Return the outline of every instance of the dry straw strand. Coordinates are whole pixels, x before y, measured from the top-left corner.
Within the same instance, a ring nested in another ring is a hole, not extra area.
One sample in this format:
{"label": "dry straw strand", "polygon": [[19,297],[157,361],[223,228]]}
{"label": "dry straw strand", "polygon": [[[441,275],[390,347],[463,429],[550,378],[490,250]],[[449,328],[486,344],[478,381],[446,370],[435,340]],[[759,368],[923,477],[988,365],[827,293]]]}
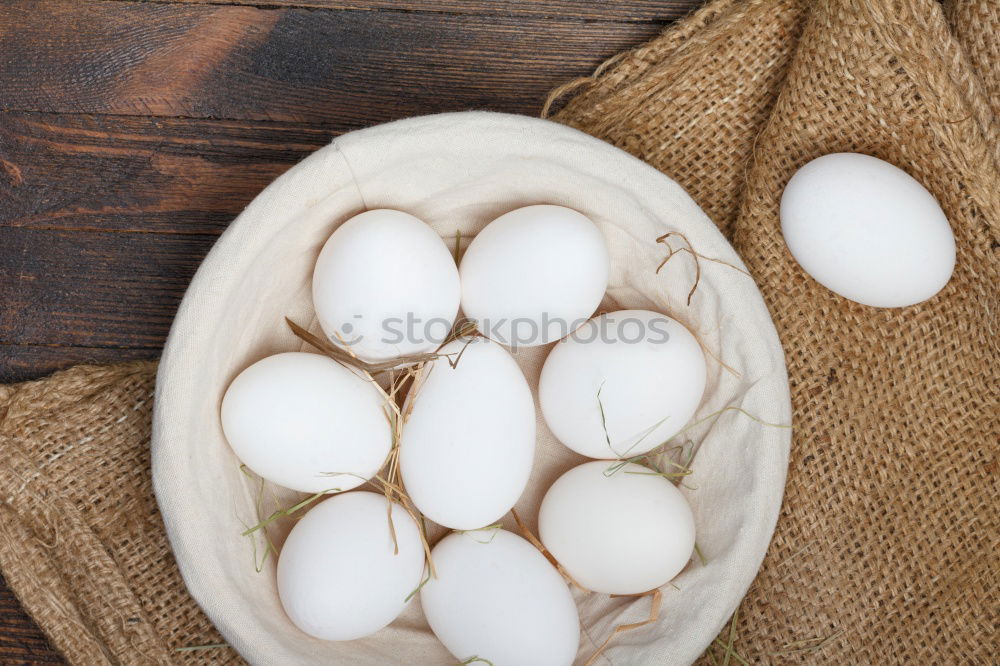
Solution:
{"label": "dry straw strand", "polygon": [[602,426],[603,431],[608,448],[619,459],[625,458],[627,454],[640,444],[670,417],[669,415],[662,418],[658,422],[647,428],[639,438],[627,449],[623,452],[618,452],[612,444],[610,435],[607,424],[606,411],[601,396],[604,387],[606,382],[602,381],[597,393],[597,399]]}
{"label": "dry straw strand", "polygon": [[[264,555],[258,559],[258,547],[257,540],[252,533],[245,535],[250,539],[255,569],[257,573],[261,573],[268,558],[272,554],[277,555],[278,551],[270,539],[266,529],[260,529],[264,542]],[[264,513],[263,506],[264,493],[267,482],[263,477],[256,477],[259,484],[255,499],[255,516],[258,523],[262,522]],[[240,464],[239,469],[252,483],[255,476],[245,464]],[[239,519],[245,531],[250,530],[251,526]]]}
{"label": "dry straw strand", "polygon": [[371,375],[377,375],[401,367],[426,362],[436,359],[440,355],[433,353],[426,353],[404,356],[387,361],[371,363],[358,358],[350,349],[349,345],[345,344],[343,348],[312,334],[286,316],[285,321],[295,335],[342,365],[360,370]]}
{"label": "dry straw strand", "polygon": [[749,661],[740,654],[735,648],[736,633],[739,609],[737,606],[730,621],[728,635],[726,641],[719,637],[715,638],[706,650],[704,654],[714,666],[719,666],[720,662],[715,655],[715,648],[719,647],[723,652],[721,664],[724,666],[730,666],[730,662],[734,660],[743,666],[750,666]]}
{"label": "dry straw strand", "polygon": [[771,656],[785,656],[817,651],[821,649],[838,638],[844,633],[841,629],[828,636],[794,641],[793,641],[782,646],[782,650],[771,653]]}
{"label": "dry straw strand", "polygon": [[[651,606],[649,616],[644,620],[639,622],[623,625],[617,625],[608,637],[588,659],[585,663],[585,666],[592,666],[610,645],[615,638],[623,633],[630,632],[656,622],[658,620],[662,599],[662,594],[659,589],[655,589],[640,595],[623,595],[626,596],[635,596],[639,597],[646,596],[651,596]],[[614,596],[624,596],[622,595],[611,595]]]}
{"label": "dry straw strand", "polygon": [[[692,298],[700,283],[702,272],[700,262],[702,260],[713,262],[730,268],[752,278],[751,274],[743,268],[724,260],[704,255],[697,252],[686,235],[678,231],[670,231],[657,238],[656,242],[664,245],[667,249],[668,254],[654,270],[657,275],[672,257],[685,251],[693,258],[695,269],[695,279],[687,297],[687,305],[691,304]],[[667,241],[676,235],[685,243],[686,247],[675,248]]]}
{"label": "dry straw strand", "polygon": [[260,530],[265,528],[281,518],[290,517],[299,511],[325,496],[332,493],[340,492],[340,488],[330,488],[330,489],[318,492],[309,496],[290,507],[276,510],[266,518],[255,525],[244,530],[241,534],[243,536],[249,536]]}
{"label": "dry straw strand", "polygon": [[558,561],[544,545],[527,527],[520,517],[516,509],[511,508],[510,512],[523,537],[536,547],[559,572],[564,578],[584,592],[592,592],[590,590],[579,583]]}
{"label": "dry straw strand", "polygon": [[415,589],[408,594],[403,603],[407,603],[420,592],[425,585],[431,580],[432,576],[429,567],[426,567],[426,575],[421,581]]}
{"label": "dry straw strand", "polygon": [[607,477],[613,475],[630,463],[640,464],[650,468],[652,472],[668,478],[682,478],[692,473],[691,464],[698,449],[698,445],[692,446],[686,463],[682,464],[668,459],[667,464],[679,469],[677,473],[665,472],[651,460],[656,456],[661,456],[667,452],[678,447],[666,447],[672,440],[712,419],[716,419],[726,412],[735,411],[746,416],[755,422],[768,427],[785,428],[792,428],[787,424],[772,423],[762,420],[741,407],[735,406],[728,406],[709,414],[689,424],[669,437],[665,442],[643,454],[611,463],[604,473]]}
{"label": "dry straw strand", "polygon": [[[478,543],[485,545],[492,543],[495,540],[496,536],[502,528],[501,523],[494,523],[496,524],[470,530],[455,530],[455,534],[468,534],[472,539]],[[490,530],[490,535],[484,540],[476,539],[475,533]]]}

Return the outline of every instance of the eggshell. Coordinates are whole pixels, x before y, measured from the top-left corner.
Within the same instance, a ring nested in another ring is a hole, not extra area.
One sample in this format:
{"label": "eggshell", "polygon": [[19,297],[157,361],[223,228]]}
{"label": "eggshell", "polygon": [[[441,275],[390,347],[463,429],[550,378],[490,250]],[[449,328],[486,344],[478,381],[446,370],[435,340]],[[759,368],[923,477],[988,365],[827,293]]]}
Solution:
{"label": "eggshell", "polygon": [[455,533],[444,538],[431,553],[438,574],[423,587],[420,595],[424,613],[433,631],[448,650],[462,663],[474,657],[496,665],[541,666],[571,665],[579,648],[580,626],[578,612],[568,586],[557,571],[536,548],[522,538],[500,529],[489,529],[475,532]]}
{"label": "eggshell", "polygon": [[[292,622],[306,633],[324,640],[351,640],[371,634],[391,623],[405,608],[408,596],[420,585],[425,559],[419,529],[414,521],[400,505],[394,503],[391,509],[395,543],[390,531],[386,497],[376,493],[356,491],[326,499],[313,508],[294,526],[282,548],[277,567],[277,586],[282,605]],[[393,552],[398,543],[398,553]]]}
{"label": "eggshell", "polygon": [[626,458],[644,453],[661,444],[687,424],[700,404],[706,384],[706,365],[698,340],[679,322],[659,313],[640,310],[625,310],[602,315],[589,321],[572,335],[556,344],[544,363],[539,384],[539,401],[546,423],[557,439],[576,452],[592,458]]}
{"label": "eggshell", "polygon": [[792,255],[806,272],[824,286],[850,300],[876,307],[903,307],[929,299],[945,286],[953,273],[956,252],[954,236],[943,211],[935,199],[919,182],[892,164],[867,155],[851,153],[837,153],[819,157],[799,169],[789,181],[782,196],[780,210],[782,233]]}
{"label": "eggshell", "polygon": [[376,209],[359,214],[345,222],[330,236],[319,255],[313,275],[312,291],[314,304],[320,324],[331,341],[341,346],[348,346],[360,359],[375,361],[432,351],[445,340],[454,322],[460,302],[459,276],[452,254],[441,238],[423,221],[405,212],[386,209]]}
{"label": "eggshell", "polygon": [[456,529],[473,529],[489,525],[508,512],[520,496],[530,476],[535,448],[535,412],[530,388],[515,361],[504,348],[482,337],[451,342],[440,351],[450,356],[440,358],[425,366],[412,402],[412,410],[403,429],[400,450],[400,468],[409,496],[424,515],[434,522]]}
{"label": "eggshell", "polygon": [[281,486],[308,493],[355,488],[376,473],[385,461],[392,444],[391,431],[383,409],[385,400],[373,385],[329,358],[312,353],[290,352],[267,357],[244,370],[230,385],[222,401],[221,419],[224,432],[237,457],[258,475]]}
{"label": "eggshell", "polygon": [[476,321],[480,332],[501,343],[512,346],[531,346],[544,344],[565,336],[591,316],[599,305],[607,288],[610,262],[603,235],[590,219],[575,210],[555,205],[533,205],[512,211],[492,221],[471,242],[461,262],[462,308],[466,316]]}
{"label": "eggshell", "polygon": [[569,470],[552,485],[542,501],[539,516],[539,536],[544,545],[563,567],[582,585],[596,592],[612,594],[639,594],[664,585],[676,576],[689,562],[695,543],[695,526],[692,512],[681,492],[665,477],[649,474],[649,468],[630,463],[609,474],[610,461],[591,461]]}

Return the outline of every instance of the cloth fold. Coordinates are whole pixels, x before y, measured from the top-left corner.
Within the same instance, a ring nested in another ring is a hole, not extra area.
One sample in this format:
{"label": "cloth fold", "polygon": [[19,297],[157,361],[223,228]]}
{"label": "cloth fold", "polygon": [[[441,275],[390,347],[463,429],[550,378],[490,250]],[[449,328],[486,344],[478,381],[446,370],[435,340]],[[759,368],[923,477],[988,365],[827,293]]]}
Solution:
{"label": "cloth fold", "polygon": [[[738,615],[734,648],[752,663],[992,663],[998,597],[1000,389],[998,221],[1000,217],[1000,7],[993,0],[892,0],[716,0],[647,44],[617,57],[598,74],[560,87],[554,118],[602,138],[645,160],[682,184],[730,239],[761,287],[784,345],[793,395],[795,433],[785,503],[768,556]],[[38,381],[0,388],[0,566],[8,583],[57,648],[74,664],[240,662],[232,649],[176,650],[214,644],[221,640],[186,592],[170,552],[152,494],[149,470],[150,407],[156,364],[133,363],[109,367],[78,367]],[[918,179],[937,197],[952,224],[958,247],[956,272],[946,289],[926,303],[898,310],[876,310],[843,300],[803,275],[782,244],[777,214],[781,190],[794,170],[816,156],[835,151],[861,151],[892,162]]]}
{"label": "cloth fold", "polygon": [[9,585],[58,650],[74,665],[240,661],[231,650],[179,653],[173,648],[220,643],[221,639],[187,593],[174,563],[152,491],[148,461],[155,362],[139,362],[104,367],[79,366],[46,379],[0,388],[0,450],[4,461],[0,468],[0,566]]}

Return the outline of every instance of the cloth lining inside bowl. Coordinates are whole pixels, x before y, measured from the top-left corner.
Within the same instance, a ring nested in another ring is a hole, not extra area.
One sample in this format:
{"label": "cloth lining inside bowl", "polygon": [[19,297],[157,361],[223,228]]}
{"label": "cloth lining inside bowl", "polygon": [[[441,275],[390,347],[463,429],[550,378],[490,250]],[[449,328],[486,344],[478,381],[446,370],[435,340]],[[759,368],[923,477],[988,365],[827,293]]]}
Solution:
{"label": "cloth lining inside bowl", "polygon": [[[252,663],[450,663],[452,659],[427,628],[416,599],[393,625],[370,637],[348,643],[327,643],[304,636],[285,618],[275,593],[273,561],[258,574],[238,517],[252,517],[255,491],[223,438],[218,420],[219,401],[230,380],[250,363],[272,353],[304,348],[283,323],[285,315],[316,328],[309,297],[311,271],[317,252],[338,224],[366,208],[397,208],[421,217],[451,245],[457,231],[467,240],[497,215],[527,204],[554,203],[578,209],[596,222],[606,237],[613,263],[605,309],[644,308],[668,313],[689,327],[733,372],[709,358],[709,384],[698,417],[735,405],[768,422],[790,424],[789,396],[782,351],[766,309],[751,278],[727,265],[703,261],[699,288],[687,306],[694,270],[690,255],[677,255],[657,274],[666,249],[655,240],[668,231],[682,231],[699,253],[742,267],[742,263],[711,222],[678,185],[650,167],[611,146],[567,127],[526,117],[470,112],[416,118],[346,134],[303,161],[266,189],[228,229],[199,270],[181,306],[165,350],[158,377],[153,450],[154,482],[170,541],[189,590],[229,642]],[[777,518],[786,474],[790,431],[762,425],[733,411],[684,435],[701,445],[684,489],[696,516],[699,543],[708,563],[692,562],[665,592],[658,624],[620,637],[604,655],[613,663],[685,663],[695,660],[730,615],[759,568]],[[584,660],[618,624],[645,620],[649,601],[576,592],[585,632],[578,658]],[[584,460],[553,440],[539,414],[537,447],[532,480],[516,507],[530,529],[536,530],[537,507],[544,492],[560,473]],[[534,389],[549,346],[519,350],[516,359]]]}

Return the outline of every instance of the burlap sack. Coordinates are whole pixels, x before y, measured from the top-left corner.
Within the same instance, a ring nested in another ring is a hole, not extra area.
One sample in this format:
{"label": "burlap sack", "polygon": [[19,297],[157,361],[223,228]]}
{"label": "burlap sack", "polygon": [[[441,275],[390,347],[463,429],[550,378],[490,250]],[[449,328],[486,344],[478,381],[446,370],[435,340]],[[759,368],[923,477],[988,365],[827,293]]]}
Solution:
{"label": "burlap sack", "polygon": [[[629,55],[581,90],[557,117],[622,146],[677,179],[731,238],[760,283],[782,337],[792,382],[796,429],[785,506],[769,555],[740,610],[735,648],[754,663],[993,663],[997,617],[998,475],[997,222],[997,114],[1000,108],[1000,13],[992,0],[938,4],[928,0],[894,3],[760,1],[747,3],[719,0]],[[140,364],[107,368],[79,368],[40,382],[0,389],[0,449],[6,462],[0,475],[0,564],[9,583],[61,651],[75,664],[166,662],[224,663],[236,657],[226,650],[172,653],[173,646],[211,644],[219,639],[181,586],[152,500],[147,463],[153,366]],[[957,235],[958,263],[952,283],[930,303],[895,311],[873,310],[845,302],[812,283],[789,259],[777,231],[777,196],[792,170],[812,157],[837,150],[863,150],[894,162],[925,183],[940,200]]]}
{"label": "burlap sack", "polygon": [[147,362],[105,367],[80,366],[44,380],[0,388],[0,490],[0,565],[7,582],[56,647],[74,665],[241,662],[230,650],[176,653],[174,647],[213,644],[223,641],[187,593],[173,559],[151,489],[149,446],[155,364]]}

